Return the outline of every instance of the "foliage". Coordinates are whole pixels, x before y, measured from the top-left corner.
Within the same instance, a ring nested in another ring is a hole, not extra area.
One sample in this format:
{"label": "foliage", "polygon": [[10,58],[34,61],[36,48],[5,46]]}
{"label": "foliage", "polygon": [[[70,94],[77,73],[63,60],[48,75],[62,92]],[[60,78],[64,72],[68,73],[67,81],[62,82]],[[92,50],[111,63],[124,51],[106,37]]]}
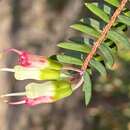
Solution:
{"label": "foliage", "polygon": [[[108,23],[113,12],[118,6],[120,2],[119,0],[105,0],[105,1],[100,7],[100,3],[98,2],[85,3],[85,7],[96,16],[92,17],[85,17],[83,18],[78,22],[72,25],[71,24],[71,28],[78,31],[82,33],[82,35],[78,40],[75,38],[70,38],[68,41],[59,43],[58,47],[65,49],[64,54],[60,55],[57,55],[57,58],[60,62],[68,64],[72,64],[78,67],[82,66],[82,64],[86,56],[86,54],[88,55],[91,50],[92,47],[94,42],[100,35],[101,31],[106,24]],[[124,8],[123,12],[121,13],[116,22],[111,29],[108,34],[107,38],[102,44],[99,48],[98,50],[89,64],[89,69],[92,71],[94,69],[98,71],[101,75],[101,76],[106,77],[107,73],[107,69],[112,69],[117,53],[119,53],[122,51],[129,50],[130,48],[130,42],[126,34],[128,26],[130,25],[130,12],[128,8]],[[91,73],[86,72],[84,75],[84,81],[83,90],[85,93],[85,97],[86,105],[88,104],[91,98],[91,91],[92,93],[91,86],[92,88],[91,82],[92,82],[90,77]],[[70,52],[74,52],[74,54],[72,53]]]}

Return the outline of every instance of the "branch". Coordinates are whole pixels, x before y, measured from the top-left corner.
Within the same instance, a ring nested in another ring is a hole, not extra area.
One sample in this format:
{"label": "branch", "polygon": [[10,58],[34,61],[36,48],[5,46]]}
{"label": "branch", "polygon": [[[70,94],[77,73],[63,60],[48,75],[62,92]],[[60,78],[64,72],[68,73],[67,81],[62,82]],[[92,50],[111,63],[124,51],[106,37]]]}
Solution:
{"label": "branch", "polygon": [[83,70],[83,73],[87,68],[89,63],[93,57],[96,52],[98,48],[105,39],[106,38],[108,33],[112,26],[115,22],[117,18],[118,17],[125,6],[128,0],[122,0],[120,4],[116,10],[108,23],[104,28],[102,31],[100,36],[94,44],[92,49],[90,53],[88,55],[84,61],[84,62],[81,69]]}

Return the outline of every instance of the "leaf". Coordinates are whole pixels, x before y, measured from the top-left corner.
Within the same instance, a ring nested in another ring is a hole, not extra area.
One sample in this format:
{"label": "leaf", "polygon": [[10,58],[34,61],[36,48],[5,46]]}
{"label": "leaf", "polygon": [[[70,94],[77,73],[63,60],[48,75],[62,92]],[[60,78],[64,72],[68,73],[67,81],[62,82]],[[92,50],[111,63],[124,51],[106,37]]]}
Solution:
{"label": "leaf", "polygon": [[128,17],[130,17],[130,11],[128,11],[126,12],[123,13]]}
{"label": "leaf", "polygon": [[105,46],[107,46],[109,50],[110,50],[113,57],[114,59],[115,55],[116,53],[117,55],[117,47],[114,42],[110,40],[111,41],[105,41],[104,45],[105,43]]}
{"label": "leaf", "polygon": [[[71,56],[63,55],[57,55],[57,57],[58,61],[68,64],[72,64],[81,66],[83,64],[82,60],[79,59]],[[106,77],[107,72],[106,71],[105,67],[99,62],[95,60],[91,60],[89,63],[91,67],[95,68],[103,77]]]}
{"label": "leaf", "polygon": [[124,24],[120,24],[122,25],[116,27],[117,30],[121,30],[122,31],[126,29],[127,27],[128,26]]}
{"label": "leaf", "polygon": [[[127,8],[125,8],[125,12],[122,13],[125,15],[119,15],[118,20],[118,22],[124,23],[125,24],[129,26],[130,26],[130,16],[129,18],[130,14],[130,10],[129,12]],[[104,4],[103,7],[104,12],[109,15],[113,12],[112,8],[108,5]],[[107,0],[105,1],[117,7],[119,5],[120,1],[118,0],[111,0],[107,1]],[[109,2],[112,2],[110,1],[115,2],[113,4]],[[97,2],[94,2],[94,4],[98,4]],[[97,5],[97,6],[98,6],[99,5]],[[94,13],[94,12],[93,11],[93,13]]]}
{"label": "leaf", "polygon": [[130,47],[130,43],[127,36],[123,33],[120,33],[118,29],[118,33],[116,30],[110,30],[108,34],[108,38],[115,42],[116,46],[117,44],[118,50],[122,49],[126,48],[124,49],[129,49]]}
{"label": "leaf", "polygon": [[104,12],[109,15],[112,14],[113,10],[114,9],[109,6],[105,4],[104,3],[103,8]]}
{"label": "leaf", "polygon": [[85,93],[85,101],[86,107],[89,103],[92,95],[92,86],[90,77],[87,71],[84,73],[84,79],[83,90]]}
{"label": "leaf", "polygon": [[81,22],[89,25],[90,23],[91,27],[92,27],[96,29],[96,30],[100,30],[100,22],[98,20],[88,17],[87,17],[83,19],[82,18]]}
{"label": "leaf", "polygon": [[130,17],[128,17],[124,15],[120,15],[118,18],[118,21],[127,25],[130,26]]}
{"label": "leaf", "polygon": [[104,42],[99,48],[99,49],[101,52],[104,58],[105,63],[108,68],[111,68],[114,63],[114,61],[113,56],[111,51],[107,45],[106,46]]}
{"label": "leaf", "polygon": [[116,7],[120,4],[120,1],[118,0],[103,0],[106,2]]}
{"label": "leaf", "polygon": [[91,50],[91,48],[87,45],[81,44],[83,45],[72,42],[62,42],[58,44],[58,47],[64,48],[65,49],[77,51],[85,53],[89,53]]}
{"label": "leaf", "polygon": [[[112,7],[108,5],[103,2],[101,3],[97,2],[93,2],[93,4],[102,10],[109,16],[110,16],[110,14],[114,11]],[[100,20],[100,22],[101,22],[101,21]]]}
{"label": "leaf", "polygon": [[92,3],[88,3],[90,4],[86,3],[85,6],[92,12],[97,16],[101,18],[101,19],[107,23],[109,20],[109,16],[106,14],[108,13],[106,13],[101,9],[94,4]]}
{"label": "leaf", "polygon": [[[118,7],[120,3],[120,1],[118,0],[106,0],[104,1],[116,7]],[[129,17],[130,17],[130,12],[127,8],[124,8],[124,11],[127,11],[122,13],[124,14]]]}
{"label": "leaf", "polygon": [[97,31],[96,32],[96,28],[95,30],[94,28],[90,26],[84,25],[80,23],[81,24],[75,24],[70,27],[72,28],[79,31],[89,35],[93,37],[99,38],[97,37],[101,34]]}
{"label": "leaf", "polygon": [[79,59],[71,56],[63,55],[57,55],[58,62],[59,61],[63,63],[70,64],[78,65],[81,66],[83,62],[81,62],[83,61]]}
{"label": "leaf", "polygon": [[107,73],[105,67],[102,65],[103,64],[93,59],[89,62],[89,63],[91,67],[92,67],[98,71],[103,77],[106,77]]}
{"label": "leaf", "polygon": [[[82,24],[83,23],[92,25],[90,26],[95,29],[98,33],[101,32],[101,28],[103,28],[103,25],[101,24],[100,23],[98,20],[91,18],[85,18],[82,20]],[[119,24],[116,28],[116,29],[123,30],[125,29],[127,25],[121,24]],[[124,16],[124,15],[123,14],[123,16]],[[129,23],[128,22],[128,24],[129,24]]]}
{"label": "leaf", "polygon": [[[116,46],[117,44],[118,50],[126,48],[126,49],[129,48],[130,48],[130,43],[127,36],[125,34],[121,33],[117,30],[113,29],[114,30],[111,29],[108,34],[108,38],[114,42],[115,42]],[[100,32],[98,32],[98,31],[94,29],[95,34],[96,34],[98,35],[94,35],[92,34],[94,37],[98,38],[99,34],[100,36]],[[89,30],[85,31],[80,30],[83,32],[89,35],[92,35],[90,34],[88,33],[90,33]],[[83,24],[84,28],[88,28],[84,25]]]}

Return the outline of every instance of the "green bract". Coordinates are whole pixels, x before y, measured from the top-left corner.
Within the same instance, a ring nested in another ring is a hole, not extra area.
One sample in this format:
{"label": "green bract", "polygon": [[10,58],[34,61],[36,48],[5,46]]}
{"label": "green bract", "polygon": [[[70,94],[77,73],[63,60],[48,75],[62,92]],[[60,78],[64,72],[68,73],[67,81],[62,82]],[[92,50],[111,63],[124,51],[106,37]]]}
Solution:
{"label": "green bract", "polygon": [[53,60],[48,58],[48,62],[46,63],[48,63],[46,67],[50,69],[59,70],[63,69],[62,68],[62,64],[57,61]]}

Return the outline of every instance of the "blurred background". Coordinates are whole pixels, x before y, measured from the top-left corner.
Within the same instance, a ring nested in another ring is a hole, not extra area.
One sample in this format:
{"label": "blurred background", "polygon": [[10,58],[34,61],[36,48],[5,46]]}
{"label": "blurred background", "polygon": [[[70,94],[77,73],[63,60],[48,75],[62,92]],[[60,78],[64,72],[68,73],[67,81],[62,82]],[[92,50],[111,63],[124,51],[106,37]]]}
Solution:
{"label": "blurred background", "polygon": [[[84,101],[84,96],[81,89],[77,91],[69,97],[55,103],[51,104],[44,104],[29,108],[25,106],[9,106],[1,101],[0,102],[0,130],[73,130],[130,130],[130,102],[129,104],[130,94],[130,54],[125,55],[121,54],[124,57],[118,57],[115,65],[114,66],[114,71],[108,71],[108,78],[105,80],[96,73],[94,73],[93,77],[93,94],[91,102],[86,109]],[[0,48],[1,50],[12,47],[19,49],[24,49],[36,54],[39,54],[49,56],[58,53],[58,49],[55,45],[60,41],[64,41],[69,38],[78,34],[69,28],[71,24],[79,20],[82,16],[86,15],[90,15],[85,9],[83,5],[84,0],[0,0]],[[16,81],[11,73],[0,73],[0,94],[11,92],[22,91],[24,87],[29,81]],[[16,62],[17,56],[11,53],[5,57],[1,59],[0,66],[3,67],[12,67]],[[102,2],[104,0],[98,0]]]}

